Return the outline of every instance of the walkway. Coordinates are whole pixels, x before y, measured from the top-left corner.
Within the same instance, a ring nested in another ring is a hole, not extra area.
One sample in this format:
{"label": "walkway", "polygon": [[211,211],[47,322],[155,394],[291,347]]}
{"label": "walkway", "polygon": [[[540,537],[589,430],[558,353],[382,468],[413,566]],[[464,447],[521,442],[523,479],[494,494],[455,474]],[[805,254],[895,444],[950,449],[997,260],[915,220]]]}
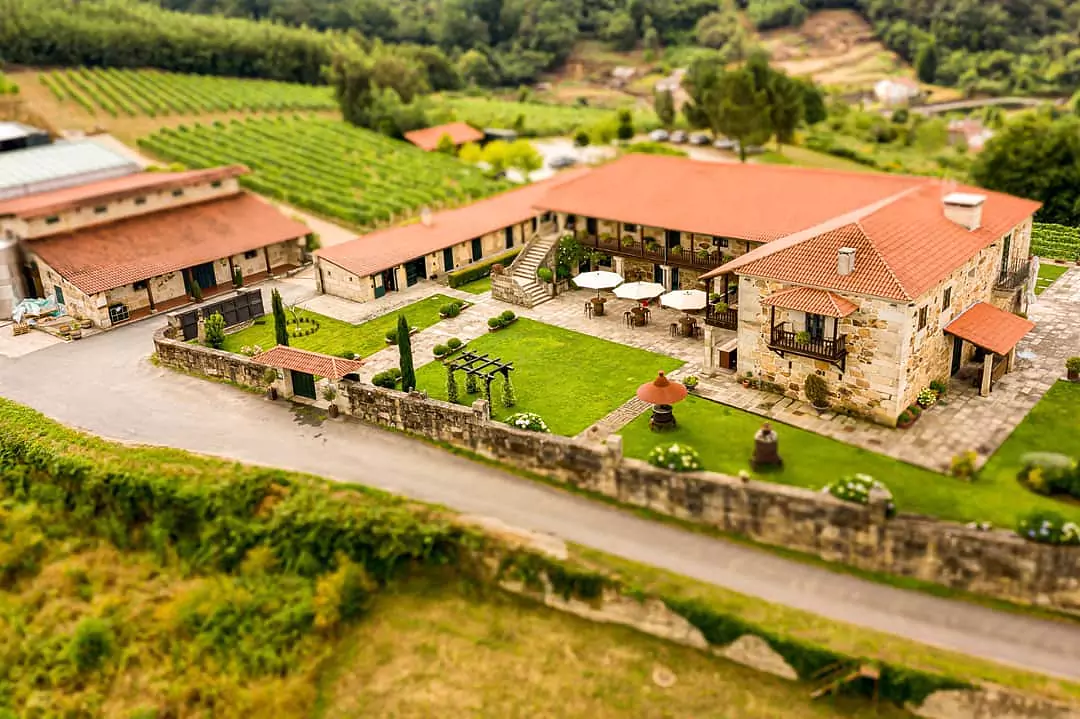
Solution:
{"label": "walkway", "polygon": [[524,529],[552,533],[564,539],[773,602],[918,641],[1023,668],[1080,680],[1080,624],[1053,622],[902,590],[783,558],[778,555],[665,525],[467,460],[399,434],[344,421],[322,421],[283,402],[272,403],[253,394],[156,367],[147,361],[153,333],[164,321],[157,317],[79,342],[49,347],[17,360],[0,357],[0,394],[34,407],[62,421],[115,439],[169,446],[312,473],[347,482],[362,483],[469,513],[493,517]]}

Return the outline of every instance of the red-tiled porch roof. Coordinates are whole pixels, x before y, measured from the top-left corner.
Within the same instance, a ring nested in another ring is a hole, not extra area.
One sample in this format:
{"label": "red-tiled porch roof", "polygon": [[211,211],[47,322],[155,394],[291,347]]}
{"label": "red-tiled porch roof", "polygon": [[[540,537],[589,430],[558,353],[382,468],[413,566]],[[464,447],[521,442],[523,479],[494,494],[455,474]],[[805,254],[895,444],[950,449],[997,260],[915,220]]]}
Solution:
{"label": "red-tiled porch roof", "polygon": [[954,319],[943,329],[946,333],[951,334],[984,349],[1003,356],[1011,351],[1021,339],[1029,333],[1035,326],[1033,322],[998,308],[986,302],[978,302]]}
{"label": "red-tiled porch roof", "polygon": [[27,242],[26,247],[67,280],[89,295],[201,264],[307,235],[311,231],[303,224],[291,219],[260,198],[246,193],[242,193],[222,198],[121,220]]}
{"label": "red-tiled porch roof", "polygon": [[357,360],[350,360],[292,347],[278,345],[252,358],[253,362],[275,368],[307,373],[333,380],[339,380],[347,374],[357,372],[364,364]]}
{"label": "red-tiled porch roof", "polygon": [[405,139],[423,150],[430,151],[436,149],[441,138],[445,135],[449,136],[455,146],[461,145],[471,142],[478,142],[484,138],[484,133],[463,122],[454,122],[405,133]]}
{"label": "red-tiled porch roof", "polygon": [[850,301],[831,292],[824,290],[806,287],[799,287],[777,292],[762,300],[763,304],[814,314],[839,318],[846,317],[858,310],[858,306]]}

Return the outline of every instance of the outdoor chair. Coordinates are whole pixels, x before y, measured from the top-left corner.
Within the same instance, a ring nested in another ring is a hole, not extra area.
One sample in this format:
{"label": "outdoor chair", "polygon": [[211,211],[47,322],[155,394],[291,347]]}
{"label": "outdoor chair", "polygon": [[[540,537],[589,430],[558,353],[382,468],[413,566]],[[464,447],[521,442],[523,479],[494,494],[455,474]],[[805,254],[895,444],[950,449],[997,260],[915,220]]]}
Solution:
{"label": "outdoor chair", "polygon": [[634,317],[631,311],[628,310],[624,312],[624,319],[627,325],[627,326],[634,327]]}
{"label": "outdoor chair", "polygon": [[591,301],[586,301],[584,305],[584,314],[590,318],[592,318],[593,314],[593,306]]}
{"label": "outdoor chair", "polygon": [[669,333],[671,337],[677,337],[680,333],[679,328],[679,324],[676,322],[674,322],[669,325]]}

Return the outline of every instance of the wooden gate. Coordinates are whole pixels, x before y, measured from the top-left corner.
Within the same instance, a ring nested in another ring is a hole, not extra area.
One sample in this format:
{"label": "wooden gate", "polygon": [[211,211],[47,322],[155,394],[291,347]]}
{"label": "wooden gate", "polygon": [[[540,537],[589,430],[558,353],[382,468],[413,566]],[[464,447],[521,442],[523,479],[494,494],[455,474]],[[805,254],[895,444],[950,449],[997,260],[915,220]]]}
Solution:
{"label": "wooden gate", "polygon": [[317,399],[315,380],[314,375],[307,373],[290,370],[294,395],[305,397],[311,399]]}

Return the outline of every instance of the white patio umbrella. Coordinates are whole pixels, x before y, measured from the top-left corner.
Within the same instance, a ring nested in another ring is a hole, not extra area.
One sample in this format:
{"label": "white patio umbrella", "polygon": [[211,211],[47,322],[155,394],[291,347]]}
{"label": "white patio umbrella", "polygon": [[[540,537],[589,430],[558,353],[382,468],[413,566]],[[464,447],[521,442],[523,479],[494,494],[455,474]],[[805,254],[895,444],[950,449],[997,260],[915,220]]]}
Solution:
{"label": "white patio umbrella", "polygon": [[622,276],[616,273],[607,271],[593,271],[579,274],[573,278],[573,281],[578,287],[597,290],[597,296],[599,297],[600,290],[613,288],[619,285],[624,281]]}
{"label": "white patio umbrella", "polygon": [[660,301],[663,306],[683,311],[700,310],[706,307],[708,297],[706,293],[700,290],[680,290],[670,292],[661,296]]}
{"label": "white patio umbrella", "polygon": [[652,299],[661,295],[665,292],[664,286],[658,283],[652,282],[631,282],[617,286],[614,292],[616,296],[623,299],[640,300]]}

